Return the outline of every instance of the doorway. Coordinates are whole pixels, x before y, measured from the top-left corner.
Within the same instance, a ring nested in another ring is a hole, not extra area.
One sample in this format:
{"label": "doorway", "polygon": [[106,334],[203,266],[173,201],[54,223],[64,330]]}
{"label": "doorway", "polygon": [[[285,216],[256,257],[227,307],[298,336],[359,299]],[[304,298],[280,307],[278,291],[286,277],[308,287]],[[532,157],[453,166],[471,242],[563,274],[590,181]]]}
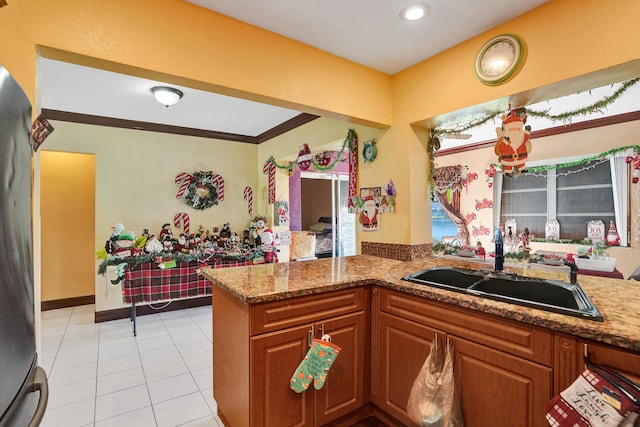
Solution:
{"label": "doorway", "polygon": [[[348,212],[348,175],[332,173],[301,172],[301,222],[303,230],[311,230],[317,232],[316,249],[316,256],[321,257],[334,257],[356,255],[356,214]],[[327,224],[326,231],[318,233],[319,229],[313,228],[319,224]]]}
{"label": "doorway", "polygon": [[93,303],[95,292],[95,180],[96,159],[94,154],[70,153],[42,150],[41,155],[40,172],[41,222],[41,256],[42,260],[41,301],[44,308],[54,308]]}

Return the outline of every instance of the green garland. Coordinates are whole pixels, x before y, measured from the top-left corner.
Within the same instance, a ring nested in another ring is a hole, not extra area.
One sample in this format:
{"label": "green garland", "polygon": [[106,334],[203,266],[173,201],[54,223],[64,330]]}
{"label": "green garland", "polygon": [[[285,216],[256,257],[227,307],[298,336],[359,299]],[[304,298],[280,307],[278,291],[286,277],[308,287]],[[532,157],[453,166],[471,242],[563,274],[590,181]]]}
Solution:
{"label": "green garland", "polygon": [[[588,157],[575,161],[552,165],[548,165],[536,167],[531,167],[527,166],[525,174],[528,173],[545,172],[554,169],[559,169],[572,167],[613,156],[618,153],[628,150],[635,150],[636,153],[640,153],[640,145],[631,145],[627,146],[612,149],[590,157]],[[498,168],[500,166],[493,164]]]}
{"label": "green garland", "polygon": [[[635,78],[624,82],[614,93],[599,100],[590,105],[577,109],[558,114],[551,114],[547,111],[538,111],[525,109],[527,116],[550,119],[554,123],[559,121],[568,122],[575,117],[587,115],[587,114],[600,112],[608,106],[614,103],[625,92],[631,87],[640,82],[640,78]],[[463,133],[468,130],[482,125],[490,121],[495,119],[503,113],[500,111],[485,117],[479,118],[472,120],[465,125],[447,129],[434,128],[429,130],[428,153],[430,156],[430,171],[428,177],[433,191],[434,158],[433,153],[440,147],[440,138],[446,135]],[[638,146],[631,146],[623,148],[633,148]],[[585,163],[585,161],[581,161],[577,164]],[[534,168],[526,168],[530,171]]]}
{"label": "green garland", "polygon": [[173,260],[178,263],[183,262],[205,262],[209,259],[215,258],[236,259],[247,259],[247,257],[243,255],[216,255],[199,253],[195,254],[174,253],[162,252],[164,253],[143,254],[131,257],[121,257],[109,256],[98,266],[98,274],[105,275],[107,270],[107,266],[114,265],[127,264],[128,267],[136,267],[144,263],[155,261],[157,257],[162,257],[163,261]]}
{"label": "green garland", "polygon": [[[323,166],[318,163],[316,159],[318,155],[314,155],[311,160],[313,168],[318,171],[325,171],[332,170],[338,162],[340,162],[344,153],[349,149],[350,151],[351,143],[357,136],[354,129],[349,129],[347,135],[344,140],[343,144],[340,151],[332,162],[326,166]],[[293,161],[286,164],[278,164],[275,159],[271,156],[268,161],[275,165],[279,169],[284,169],[290,171],[296,168],[298,163],[297,159]]]}

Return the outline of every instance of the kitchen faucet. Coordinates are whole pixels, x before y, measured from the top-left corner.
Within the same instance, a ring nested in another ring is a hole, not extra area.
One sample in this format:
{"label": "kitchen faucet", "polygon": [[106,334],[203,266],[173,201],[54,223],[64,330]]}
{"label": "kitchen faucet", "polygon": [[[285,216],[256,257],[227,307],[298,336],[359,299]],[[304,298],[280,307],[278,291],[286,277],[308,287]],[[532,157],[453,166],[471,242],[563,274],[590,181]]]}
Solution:
{"label": "kitchen faucet", "polygon": [[578,268],[575,262],[573,262],[565,258],[563,258],[563,264],[570,267],[570,283],[572,284],[576,284],[577,282],[577,278]]}
{"label": "kitchen faucet", "polygon": [[495,228],[495,236],[494,240],[495,246],[494,256],[495,256],[494,270],[498,271],[502,271],[503,269],[504,253],[502,232],[497,228]]}

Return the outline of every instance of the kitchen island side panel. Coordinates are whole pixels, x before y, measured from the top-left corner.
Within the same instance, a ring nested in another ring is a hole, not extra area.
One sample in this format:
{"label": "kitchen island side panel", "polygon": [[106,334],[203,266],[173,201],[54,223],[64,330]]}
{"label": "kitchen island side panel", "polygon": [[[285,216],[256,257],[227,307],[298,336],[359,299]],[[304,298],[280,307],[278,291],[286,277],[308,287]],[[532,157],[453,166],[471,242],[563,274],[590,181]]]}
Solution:
{"label": "kitchen island side panel", "polygon": [[214,383],[213,394],[218,406],[218,415],[226,426],[235,426],[242,427],[250,425],[249,412],[250,405],[249,398],[249,356],[249,306],[215,285],[213,291],[213,361]]}

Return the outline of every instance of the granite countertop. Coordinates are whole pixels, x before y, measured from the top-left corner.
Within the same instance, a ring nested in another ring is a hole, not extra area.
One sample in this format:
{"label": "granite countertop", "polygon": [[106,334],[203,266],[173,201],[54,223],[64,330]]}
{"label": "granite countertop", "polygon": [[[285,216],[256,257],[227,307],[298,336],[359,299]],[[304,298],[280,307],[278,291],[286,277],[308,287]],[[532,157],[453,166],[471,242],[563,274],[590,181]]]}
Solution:
{"label": "granite countertop", "polygon": [[[401,280],[405,275],[435,266],[446,265],[472,269],[487,267],[477,262],[466,262],[460,259],[434,258],[407,262],[362,255],[347,257],[219,269],[208,267],[202,268],[202,274],[216,285],[248,304],[254,304],[370,284],[374,284],[461,307],[494,315],[633,350],[640,351],[640,282],[580,275],[577,280],[605,319],[603,323],[487,299],[452,291],[416,284]],[[545,278],[568,282],[568,276],[564,269],[555,270],[531,268],[524,266],[505,266],[505,270],[514,272],[521,276]]]}

